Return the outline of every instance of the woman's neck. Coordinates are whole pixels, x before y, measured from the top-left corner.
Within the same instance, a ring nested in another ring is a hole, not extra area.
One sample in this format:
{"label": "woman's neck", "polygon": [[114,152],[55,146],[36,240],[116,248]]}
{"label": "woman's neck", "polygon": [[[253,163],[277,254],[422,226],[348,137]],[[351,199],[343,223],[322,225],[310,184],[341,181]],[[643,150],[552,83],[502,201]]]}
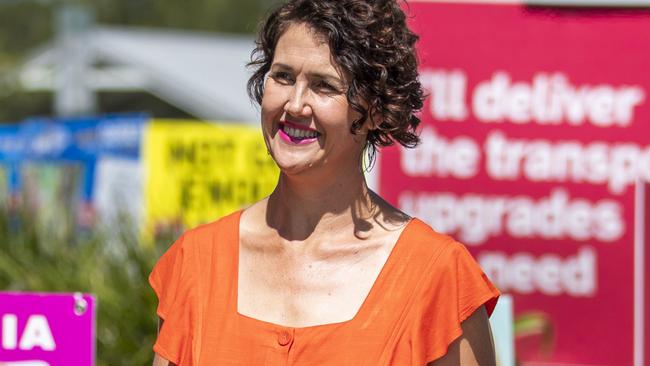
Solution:
{"label": "woman's neck", "polygon": [[324,233],[347,232],[350,228],[355,234],[359,231],[358,222],[370,219],[376,210],[375,195],[367,187],[363,173],[359,170],[358,174],[346,175],[337,174],[334,179],[319,179],[308,183],[303,177],[291,177],[281,174],[277,187],[269,198],[266,213],[267,223],[276,230],[284,238],[288,240],[304,240],[316,234]]}

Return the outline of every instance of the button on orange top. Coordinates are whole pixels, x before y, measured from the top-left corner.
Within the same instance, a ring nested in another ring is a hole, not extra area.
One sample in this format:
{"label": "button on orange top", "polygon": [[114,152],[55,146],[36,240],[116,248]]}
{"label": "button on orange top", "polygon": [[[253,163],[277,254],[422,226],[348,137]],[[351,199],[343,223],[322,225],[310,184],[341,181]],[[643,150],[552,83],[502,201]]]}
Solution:
{"label": "button on orange top", "polygon": [[280,346],[285,346],[289,344],[290,343],[292,339],[291,334],[290,334],[286,331],[281,331],[278,335],[278,344],[282,345]]}
{"label": "button on orange top", "polygon": [[298,366],[305,365],[334,366],[422,366],[445,355],[450,344],[462,334],[461,323],[483,304],[491,314],[499,294],[464,247],[449,237],[435,232],[419,219],[412,220],[403,231],[364,302],[353,319],[343,322],[295,328],[243,316],[237,310],[240,211],[209,224],[188,231],[162,257],[150,275],[150,282],[159,299],[158,315],[165,320],[154,347],[155,352],[179,366],[230,365]]}

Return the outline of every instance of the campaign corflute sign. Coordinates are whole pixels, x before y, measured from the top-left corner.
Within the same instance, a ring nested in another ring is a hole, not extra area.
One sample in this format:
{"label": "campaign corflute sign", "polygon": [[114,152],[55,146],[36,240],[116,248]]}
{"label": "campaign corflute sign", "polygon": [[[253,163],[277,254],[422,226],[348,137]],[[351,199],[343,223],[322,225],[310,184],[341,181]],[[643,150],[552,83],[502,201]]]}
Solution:
{"label": "campaign corflute sign", "polygon": [[402,209],[466,244],[488,275],[503,292],[512,295],[517,327],[516,352],[520,365],[558,365],[641,366],[650,364],[647,353],[650,346],[645,320],[648,312],[646,297],[638,292],[644,289],[645,260],[641,260],[635,228],[648,223],[635,223],[635,182],[650,179],[650,9],[560,8],[508,4],[432,1],[411,1],[407,7],[413,29],[419,34],[420,79],[428,95],[421,116],[421,145],[415,149],[392,148],[383,150],[379,166],[381,194]]}
{"label": "campaign corflute sign", "polygon": [[84,366],[94,366],[95,350],[95,299],[91,295],[79,294],[6,293],[0,291],[0,366],[63,366],[67,365]]}

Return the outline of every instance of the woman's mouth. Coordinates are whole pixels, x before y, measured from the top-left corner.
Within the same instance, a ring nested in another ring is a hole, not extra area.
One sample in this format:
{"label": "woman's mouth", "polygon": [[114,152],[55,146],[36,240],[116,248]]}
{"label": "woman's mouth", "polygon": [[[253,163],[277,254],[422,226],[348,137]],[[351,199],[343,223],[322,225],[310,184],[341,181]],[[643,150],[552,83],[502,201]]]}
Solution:
{"label": "woman's mouth", "polygon": [[284,121],[279,123],[279,128],[278,132],[283,140],[289,143],[298,145],[302,145],[310,143],[316,141],[320,134],[318,131],[302,126],[289,122]]}

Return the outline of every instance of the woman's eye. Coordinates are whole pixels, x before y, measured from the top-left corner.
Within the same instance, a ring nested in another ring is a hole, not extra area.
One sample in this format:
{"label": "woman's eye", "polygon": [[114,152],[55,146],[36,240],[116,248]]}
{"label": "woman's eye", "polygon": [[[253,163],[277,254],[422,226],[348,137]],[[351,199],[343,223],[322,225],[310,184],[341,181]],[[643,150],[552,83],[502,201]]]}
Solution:
{"label": "woman's eye", "polygon": [[284,72],[275,72],[271,74],[271,77],[276,81],[283,84],[288,84],[293,82],[292,78],[291,77],[288,73]]}
{"label": "woman's eye", "polygon": [[316,89],[327,92],[337,92],[338,90],[337,88],[332,85],[328,83],[323,81],[320,81],[315,84]]}

